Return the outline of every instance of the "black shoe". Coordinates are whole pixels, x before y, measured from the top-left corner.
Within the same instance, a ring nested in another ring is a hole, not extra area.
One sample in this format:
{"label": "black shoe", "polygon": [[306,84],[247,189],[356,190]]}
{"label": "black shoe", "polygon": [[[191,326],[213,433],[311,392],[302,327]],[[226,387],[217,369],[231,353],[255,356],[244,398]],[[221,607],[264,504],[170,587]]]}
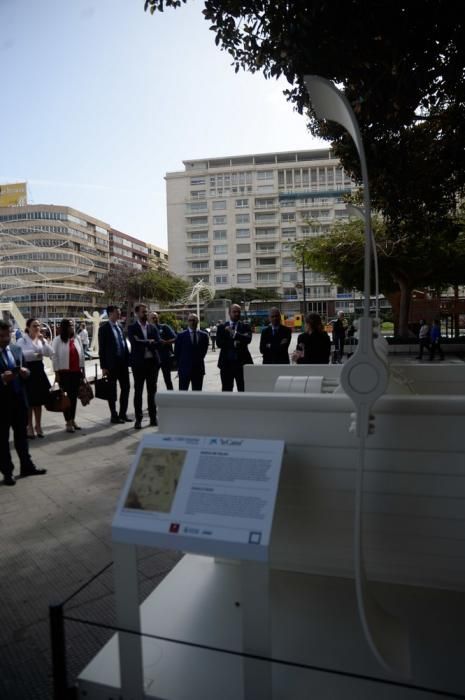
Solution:
{"label": "black shoe", "polygon": [[122,416],[119,416],[119,418],[120,422],[124,423],[125,422],[132,422],[132,419],[131,419],[126,415]]}
{"label": "black shoe", "polygon": [[150,426],[154,427],[157,426],[158,426],[158,422],[156,418],[150,420]]}
{"label": "black shoe", "polygon": [[30,468],[23,470],[20,471],[20,476],[21,478],[25,478],[30,476],[43,475],[47,473],[47,469],[39,469],[34,466],[30,467]]}
{"label": "black shoe", "polygon": [[7,486],[12,486],[16,485],[16,481],[12,474],[10,475],[4,475],[4,478],[3,483]]}
{"label": "black shoe", "polygon": [[113,424],[121,424],[125,422],[125,421],[118,416],[113,416],[115,417],[112,417],[110,422]]}
{"label": "black shoe", "polygon": [[141,421],[140,420],[136,420],[134,424],[134,428],[137,429],[141,429],[142,427]]}

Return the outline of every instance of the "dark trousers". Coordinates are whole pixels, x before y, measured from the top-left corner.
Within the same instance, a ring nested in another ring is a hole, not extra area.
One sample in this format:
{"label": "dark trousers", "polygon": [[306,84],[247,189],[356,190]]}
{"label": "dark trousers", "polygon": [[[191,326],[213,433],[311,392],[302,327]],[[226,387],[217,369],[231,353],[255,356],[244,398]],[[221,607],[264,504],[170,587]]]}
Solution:
{"label": "dark trousers", "polygon": [[28,449],[27,428],[27,408],[22,396],[18,396],[11,390],[1,400],[6,402],[0,415],[0,471],[5,476],[9,476],[13,473],[14,467],[11,456],[9,445],[9,439],[10,427],[13,431],[14,441],[14,445],[20,461],[20,468],[21,472],[29,470],[34,466]]}
{"label": "dark trousers", "polygon": [[147,358],[142,365],[137,366],[132,369],[134,380],[134,403],[135,417],[136,421],[141,421],[143,417],[142,402],[144,383],[147,385],[147,404],[149,416],[151,421],[156,420],[156,408],[155,397],[157,389],[157,382],[159,370],[159,366],[155,364],[153,360]]}
{"label": "dark trousers", "polygon": [[161,368],[164,380],[166,387],[167,390],[172,390],[174,389],[172,381],[170,368],[169,364],[165,363],[161,365]]}
{"label": "dark trousers", "polygon": [[216,347],[216,336],[210,336],[212,347],[212,351],[215,351]]}
{"label": "dark trousers", "polygon": [[71,404],[69,408],[64,411],[64,417],[66,422],[74,421],[76,413],[77,399],[82,374],[80,372],[60,371],[59,376],[59,384],[62,390],[67,394]]}
{"label": "dark trousers", "polygon": [[113,384],[114,390],[113,392],[114,398],[108,402],[112,418],[117,416],[116,404],[117,390],[117,383],[118,381],[120,386],[119,409],[119,417],[125,417],[127,413],[130,387],[129,372],[127,365],[123,362],[116,365],[113,369],[109,370],[109,379]]}
{"label": "dark trousers", "polygon": [[242,365],[231,365],[231,366],[220,368],[220,374],[222,386],[222,391],[233,391],[234,385],[234,380],[236,383],[237,391],[244,392],[244,371]]}
{"label": "dark trousers", "polygon": [[423,338],[419,339],[419,351],[418,358],[420,359],[422,358],[424,349],[426,348],[426,350],[430,351],[430,343],[429,338]]}
{"label": "dark trousers", "polygon": [[440,342],[441,341],[437,341],[433,343],[432,342],[430,349],[430,360],[433,360],[436,353],[437,352],[438,352],[441,360],[444,360],[444,354],[441,347]]}
{"label": "dark trousers", "polygon": [[193,371],[189,374],[179,374],[179,391],[188,390],[191,383],[192,387],[192,391],[201,391],[203,386],[203,382],[204,374],[197,371]]}

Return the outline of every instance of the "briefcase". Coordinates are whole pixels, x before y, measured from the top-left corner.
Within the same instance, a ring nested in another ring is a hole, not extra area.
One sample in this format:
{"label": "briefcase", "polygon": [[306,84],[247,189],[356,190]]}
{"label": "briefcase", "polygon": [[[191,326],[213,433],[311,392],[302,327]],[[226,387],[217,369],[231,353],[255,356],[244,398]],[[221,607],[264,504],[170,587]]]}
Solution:
{"label": "briefcase", "polygon": [[116,382],[111,381],[108,377],[103,377],[99,379],[96,379],[94,384],[95,390],[95,397],[107,401],[116,401]]}
{"label": "briefcase", "polygon": [[63,412],[71,407],[71,402],[69,398],[65,392],[61,388],[56,385],[54,385],[50,390],[48,399],[45,406],[48,411],[55,412]]}

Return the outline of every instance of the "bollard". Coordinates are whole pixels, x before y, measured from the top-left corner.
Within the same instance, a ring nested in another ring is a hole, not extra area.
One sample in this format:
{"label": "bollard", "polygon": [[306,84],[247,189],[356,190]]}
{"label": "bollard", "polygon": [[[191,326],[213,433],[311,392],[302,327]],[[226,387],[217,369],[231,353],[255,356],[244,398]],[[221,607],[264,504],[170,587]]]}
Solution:
{"label": "bollard", "polygon": [[66,651],[63,604],[49,604],[49,611],[51,640],[52,662],[53,692],[53,696],[54,700],[64,700],[68,695],[67,679],[66,660]]}

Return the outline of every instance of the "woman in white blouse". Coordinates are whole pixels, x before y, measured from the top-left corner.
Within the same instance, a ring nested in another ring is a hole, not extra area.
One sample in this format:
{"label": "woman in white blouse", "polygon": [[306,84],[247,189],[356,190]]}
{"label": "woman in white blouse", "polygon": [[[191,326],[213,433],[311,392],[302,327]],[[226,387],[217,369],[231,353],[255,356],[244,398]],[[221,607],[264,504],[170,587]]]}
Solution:
{"label": "woman in white blouse", "polygon": [[[17,345],[21,348],[27,367],[30,371],[30,376],[25,384],[29,407],[27,433],[29,439],[34,439],[36,433],[39,438],[44,438],[41,423],[42,407],[46,402],[49,396],[50,384],[44,369],[43,356],[52,357],[53,353],[52,348],[41,332],[41,326],[39,320],[31,318],[27,321],[24,335],[17,341]],[[35,434],[33,424],[33,415],[35,419]]]}

